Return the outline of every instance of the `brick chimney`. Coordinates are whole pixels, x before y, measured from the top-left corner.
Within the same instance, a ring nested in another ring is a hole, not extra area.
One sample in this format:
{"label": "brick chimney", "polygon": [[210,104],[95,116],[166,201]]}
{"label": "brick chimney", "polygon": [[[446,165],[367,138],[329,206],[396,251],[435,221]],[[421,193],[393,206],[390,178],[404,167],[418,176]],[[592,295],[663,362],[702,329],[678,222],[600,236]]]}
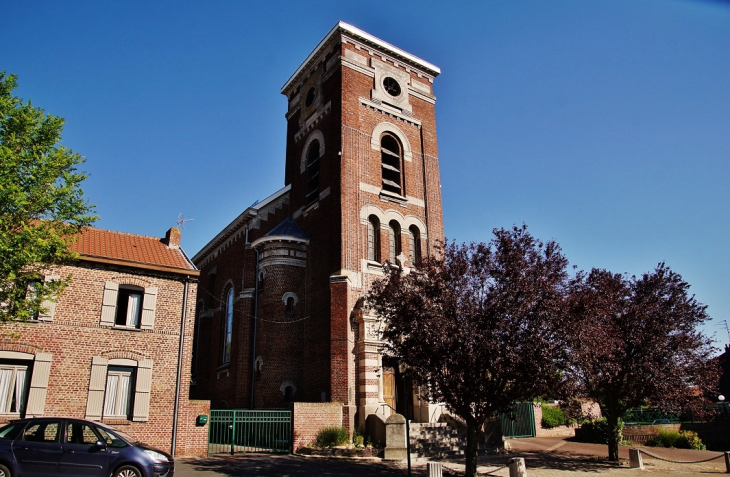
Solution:
{"label": "brick chimney", "polygon": [[180,229],[173,227],[167,231],[164,241],[169,248],[179,249],[180,245],[181,233]]}

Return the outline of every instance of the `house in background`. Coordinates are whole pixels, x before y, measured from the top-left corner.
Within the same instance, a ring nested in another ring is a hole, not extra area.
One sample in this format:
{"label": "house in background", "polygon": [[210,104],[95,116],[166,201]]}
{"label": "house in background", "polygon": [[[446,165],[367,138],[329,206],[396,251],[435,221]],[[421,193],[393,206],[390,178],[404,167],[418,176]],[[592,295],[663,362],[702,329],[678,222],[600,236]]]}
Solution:
{"label": "house in background", "polygon": [[72,247],[81,257],[77,263],[52,269],[45,278],[71,276],[71,282],[54,302],[44,303],[45,312],[32,321],[2,323],[0,338],[0,422],[22,417],[59,416],[83,418],[110,424],[152,445],[179,455],[205,455],[207,451],[207,426],[196,426],[196,415],[209,413],[209,402],[189,400],[189,385],[198,271],[179,246],[180,231],[172,227],[163,239],[90,228],[82,230]]}
{"label": "house in background", "polygon": [[194,396],[211,400],[213,409],[261,409],[286,408],[292,403],[336,402],[342,404],[342,425],[352,428],[374,414],[384,419],[394,409],[418,421],[437,420],[443,407],[421,401],[409,383],[404,393],[397,364],[382,358],[381,321],[363,308],[363,299],[373,281],[382,277],[385,262],[407,268],[434,251],[443,237],[443,230],[433,84],[440,68],[341,21],[327,34],[281,88],[288,101],[284,187],[246,209],[192,258],[201,271],[197,307],[196,355],[194,359]]}

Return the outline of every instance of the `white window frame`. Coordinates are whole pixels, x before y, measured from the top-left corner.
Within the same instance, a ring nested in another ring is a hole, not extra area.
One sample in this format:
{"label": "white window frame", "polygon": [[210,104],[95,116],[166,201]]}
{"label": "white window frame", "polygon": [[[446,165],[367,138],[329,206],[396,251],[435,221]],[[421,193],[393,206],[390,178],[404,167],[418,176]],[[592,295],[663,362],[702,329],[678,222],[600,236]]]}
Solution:
{"label": "white window frame", "polygon": [[112,418],[128,419],[132,408],[132,402],[134,395],[134,383],[135,367],[108,366],[106,385],[104,397],[103,418],[108,419]]}
{"label": "white window frame", "polygon": [[[32,372],[32,367],[26,364],[0,363],[0,372],[4,373],[9,371],[10,375],[7,384],[7,389],[3,391],[0,386],[0,415],[5,416],[20,416],[24,414],[27,405],[28,391],[30,379]],[[22,374],[22,382],[18,383],[19,374]],[[0,374],[0,385],[4,384]],[[15,410],[12,409],[12,405],[15,400]]]}

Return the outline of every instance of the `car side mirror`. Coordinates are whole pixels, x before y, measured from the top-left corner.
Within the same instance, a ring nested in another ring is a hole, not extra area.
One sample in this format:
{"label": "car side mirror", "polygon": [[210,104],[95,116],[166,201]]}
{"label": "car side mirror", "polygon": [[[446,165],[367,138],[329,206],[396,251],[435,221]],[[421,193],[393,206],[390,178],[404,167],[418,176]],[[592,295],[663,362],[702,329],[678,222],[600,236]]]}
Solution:
{"label": "car side mirror", "polygon": [[98,450],[103,451],[105,451],[106,450],[108,446],[107,445],[104,441],[98,440],[97,440],[95,444],[95,446]]}

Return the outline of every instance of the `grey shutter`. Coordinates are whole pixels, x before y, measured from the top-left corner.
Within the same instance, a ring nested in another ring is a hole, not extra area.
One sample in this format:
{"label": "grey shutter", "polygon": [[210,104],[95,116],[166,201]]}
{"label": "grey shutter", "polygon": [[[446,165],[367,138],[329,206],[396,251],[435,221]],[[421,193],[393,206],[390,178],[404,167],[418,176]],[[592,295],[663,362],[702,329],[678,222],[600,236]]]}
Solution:
{"label": "grey shutter", "polygon": [[44,412],[48,384],[51,365],[52,355],[47,353],[37,353],[35,357],[26,411],[26,417],[33,417],[42,416]]}
{"label": "grey shutter", "polygon": [[158,288],[154,287],[145,288],[143,303],[143,308],[140,329],[152,330],[154,326],[154,317],[155,313]]}
{"label": "grey shutter", "polygon": [[146,359],[139,361],[137,371],[134,401],[133,421],[138,422],[143,422],[148,420],[149,416],[149,407],[151,387],[153,360]]}
{"label": "grey shutter", "polygon": [[[39,313],[38,318],[39,321],[52,321],[55,313],[55,308],[56,304],[55,300],[47,299],[41,303],[42,311]],[[59,280],[61,276],[55,275],[50,276],[46,276],[44,281],[50,281]]]}
{"label": "grey shutter", "polygon": [[113,326],[115,322],[117,299],[119,287],[118,283],[107,281],[105,285],[102,306],[101,320],[100,324],[103,326]]}
{"label": "grey shutter", "polygon": [[92,363],[86,414],[86,419],[97,421],[101,421],[104,401],[104,396],[106,388],[106,380],[108,359],[100,357],[92,357]]}

